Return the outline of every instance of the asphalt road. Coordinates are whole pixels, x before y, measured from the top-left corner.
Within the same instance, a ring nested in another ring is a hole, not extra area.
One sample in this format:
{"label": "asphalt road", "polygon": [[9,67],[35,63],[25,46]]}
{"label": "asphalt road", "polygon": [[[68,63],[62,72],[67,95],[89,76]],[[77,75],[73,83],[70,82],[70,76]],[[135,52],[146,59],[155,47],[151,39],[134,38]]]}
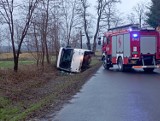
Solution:
{"label": "asphalt road", "polygon": [[48,120],[55,121],[160,121],[160,70],[155,70],[152,74],[145,73],[141,70],[137,70],[129,72],[118,72],[116,68],[108,71],[103,69],[102,66],[93,77],[84,85],[82,89],[78,94],[74,96],[72,100],[67,104],[58,112],[53,119],[52,115],[48,116]]}

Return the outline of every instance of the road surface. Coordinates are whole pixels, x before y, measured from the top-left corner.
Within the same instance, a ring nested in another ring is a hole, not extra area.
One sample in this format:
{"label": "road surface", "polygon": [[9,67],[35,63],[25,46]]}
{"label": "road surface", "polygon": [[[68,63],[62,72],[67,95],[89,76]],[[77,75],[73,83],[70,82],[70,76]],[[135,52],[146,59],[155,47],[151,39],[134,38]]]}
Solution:
{"label": "road surface", "polygon": [[52,114],[47,116],[47,120],[52,121],[160,121],[160,70],[155,70],[152,74],[145,73],[141,70],[139,70],[128,72],[118,72],[117,69],[112,69],[108,71],[103,69],[102,66],[93,77],[86,83],[78,94],[74,96],[70,103],[64,105],[62,109],[54,115],[54,118]]}

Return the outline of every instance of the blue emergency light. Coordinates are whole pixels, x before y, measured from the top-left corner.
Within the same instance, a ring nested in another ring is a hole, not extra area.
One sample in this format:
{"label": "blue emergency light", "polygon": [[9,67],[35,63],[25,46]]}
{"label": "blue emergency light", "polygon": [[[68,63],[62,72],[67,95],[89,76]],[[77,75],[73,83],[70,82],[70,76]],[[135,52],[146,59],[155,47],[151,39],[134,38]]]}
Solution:
{"label": "blue emergency light", "polygon": [[139,37],[138,36],[138,34],[134,33],[133,36],[135,38]]}

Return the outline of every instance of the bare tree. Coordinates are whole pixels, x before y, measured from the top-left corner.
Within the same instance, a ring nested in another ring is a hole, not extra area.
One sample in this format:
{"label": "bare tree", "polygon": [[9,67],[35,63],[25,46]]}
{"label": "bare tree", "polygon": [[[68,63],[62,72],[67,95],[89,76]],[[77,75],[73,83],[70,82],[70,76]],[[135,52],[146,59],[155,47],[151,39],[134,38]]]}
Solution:
{"label": "bare tree", "polygon": [[83,24],[84,30],[87,40],[87,47],[90,51],[91,49],[91,44],[89,34],[89,23],[87,19],[87,16],[89,16],[89,13],[87,13],[87,9],[89,6],[87,2],[87,0],[81,0],[82,7],[82,11],[80,12],[82,12]]}
{"label": "bare tree", "polygon": [[50,64],[49,52],[48,47],[47,36],[48,32],[49,18],[49,8],[50,0],[43,0],[42,2],[44,10],[43,8],[44,11],[43,16],[43,26],[44,26],[42,31],[44,31],[42,33],[44,45],[45,46],[44,49],[45,47],[46,57],[47,63]]}
{"label": "bare tree", "polygon": [[55,53],[56,57],[56,62],[58,58],[59,47],[60,49],[60,41],[59,40],[60,36],[59,38],[60,27],[59,22],[59,18],[57,18],[55,14],[52,13],[52,14],[54,17],[52,19],[52,23],[50,27],[50,34],[49,34],[51,41],[51,46],[52,44],[51,48],[52,47],[51,51],[52,49],[52,54]]}
{"label": "bare tree", "polygon": [[135,13],[137,16],[139,22],[138,22],[140,26],[141,29],[142,25],[143,20],[144,21],[146,13],[146,4],[145,3],[147,2],[140,2],[142,3],[137,3],[137,4],[134,8],[133,6],[133,11],[134,9]]}
{"label": "bare tree", "polygon": [[64,29],[67,42],[67,45],[71,44],[70,43],[71,36],[73,31],[76,27],[80,25],[81,21],[80,22],[80,18],[77,10],[80,10],[78,9],[79,7],[79,0],[69,0],[65,1],[67,0],[62,0],[62,13],[63,13],[62,15],[64,23],[63,25],[62,25]]}
{"label": "bare tree", "polygon": [[135,24],[136,22],[135,14],[133,13],[131,13],[127,15],[127,18],[130,24]]}
{"label": "bare tree", "polygon": [[114,7],[115,3],[114,5],[112,2],[107,4],[105,9],[104,12],[104,19],[106,20],[103,20],[107,22],[107,26],[109,30],[111,26],[111,22],[113,17],[115,13],[114,9],[115,11]]}
{"label": "bare tree", "polygon": [[28,52],[30,52],[32,56],[33,56],[36,61],[37,66],[39,66],[40,62],[42,62],[42,56],[41,56],[42,54],[40,50],[41,49],[40,47],[40,43],[39,38],[41,38],[40,36],[41,34],[39,32],[39,26],[38,28],[39,24],[39,20],[38,22],[35,15],[31,22],[31,26],[27,35],[28,39],[29,37],[28,41],[25,41],[25,44],[28,50]]}
{"label": "bare tree", "polygon": [[37,61],[37,65],[38,67],[40,63],[42,67],[43,66],[44,66],[45,58],[45,56],[48,64],[51,63],[52,54],[55,52],[56,53],[56,57],[58,56],[59,46],[59,38],[60,32],[59,34],[60,26],[60,16],[61,18],[60,11],[60,4],[58,0],[57,1],[47,0],[48,1],[43,0],[36,11],[32,20],[32,24],[31,25],[29,34],[30,38],[30,46],[34,47],[36,50],[36,54],[32,54]]}
{"label": "bare tree", "polygon": [[92,49],[94,53],[96,50],[97,41],[96,43],[97,40],[98,32],[99,32],[100,24],[102,17],[103,14],[107,5],[110,5],[108,4],[119,2],[119,0],[97,0],[97,7],[96,5],[97,13],[97,17],[98,15],[96,23],[96,29],[93,40],[93,49]]}
{"label": "bare tree", "polygon": [[115,14],[113,19],[112,20],[113,27],[116,27],[124,24],[125,23],[124,20],[124,16],[123,18],[122,13],[118,12],[118,14]]}
{"label": "bare tree", "polygon": [[111,28],[111,27],[115,27],[118,26],[118,25],[123,23],[123,21],[122,17],[123,17],[122,13],[119,12],[116,8],[116,3],[118,2],[110,2],[110,3],[106,5],[105,9],[102,15],[100,27],[100,31],[104,30],[105,28],[105,31]]}
{"label": "bare tree", "polygon": [[22,32],[20,37],[20,41],[19,41],[17,50],[16,52],[15,41],[15,28],[14,23],[15,19],[14,12],[15,8],[19,6],[18,4],[16,5],[14,0],[0,0],[0,13],[3,18],[7,24],[10,32],[10,36],[12,44],[13,53],[14,61],[14,71],[17,72],[18,70],[18,66],[19,56],[22,44],[25,37],[30,26],[30,22],[34,11],[38,4],[40,0],[30,0],[26,3],[28,3],[27,12],[27,13],[26,17],[24,21],[24,26],[22,28]]}
{"label": "bare tree", "polygon": [[[37,61],[37,65],[38,67],[40,63],[43,68],[45,61],[45,57],[46,55],[46,60],[48,61],[49,59],[47,57],[48,57],[46,53],[48,53],[48,43],[47,39],[48,31],[48,14],[47,16],[48,9],[47,11],[48,7],[48,1],[44,1],[42,0],[39,4],[39,5],[32,18],[30,26],[31,26],[27,35],[29,39],[27,39],[29,40],[25,43],[27,47],[29,52],[33,54],[32,55],[35,59]],[[32,53],[33,49],[32,50],[33,46],[35,48],[36,54]]]}
{"label": "bare tree", "polygon": [[60,46],[60,36],[61,36],[63,35],[60,30],[61,28],[61,22],[62,24],[61,19],[61,10],[60,12],[61,8],[61,0],[60,0],[56,2],[54,2],[52,3],[51,16],[52,16],[51,21],[50,27],[49,30],[50,31],[49,34],[51,41],[51,43],[52,47],[51,45],[52,54],[55,54],[56,56],[56,62],[58,58],[58,54]]}

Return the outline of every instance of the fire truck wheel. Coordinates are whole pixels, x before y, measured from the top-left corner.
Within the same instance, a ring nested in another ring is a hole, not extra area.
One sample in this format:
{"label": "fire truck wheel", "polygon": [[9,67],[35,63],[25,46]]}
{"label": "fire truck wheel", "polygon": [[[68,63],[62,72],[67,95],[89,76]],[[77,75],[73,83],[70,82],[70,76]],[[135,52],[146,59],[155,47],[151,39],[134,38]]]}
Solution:
{"label": "fire truck wheel", "polygon": [[108,70],[109,70],[110,66],[111,65],[107,64],[108,63],[107,60],[108,60],[106,56],[103,61],[103,67]]}
{"label": "fire truck wheel", "polygon": [[124,71],[124,67],[122,57],[119,57],[118,60],[118,70],[120,71]]}
{"label": "fire truck wheel", "polygon": [[153,72],[154,68],[144,68],[142,69],[146,72]]}
{"label": "fire truck wheel", "polygon": [[105,56],[102,56],[101,61],[104,61],[105,60]]}

